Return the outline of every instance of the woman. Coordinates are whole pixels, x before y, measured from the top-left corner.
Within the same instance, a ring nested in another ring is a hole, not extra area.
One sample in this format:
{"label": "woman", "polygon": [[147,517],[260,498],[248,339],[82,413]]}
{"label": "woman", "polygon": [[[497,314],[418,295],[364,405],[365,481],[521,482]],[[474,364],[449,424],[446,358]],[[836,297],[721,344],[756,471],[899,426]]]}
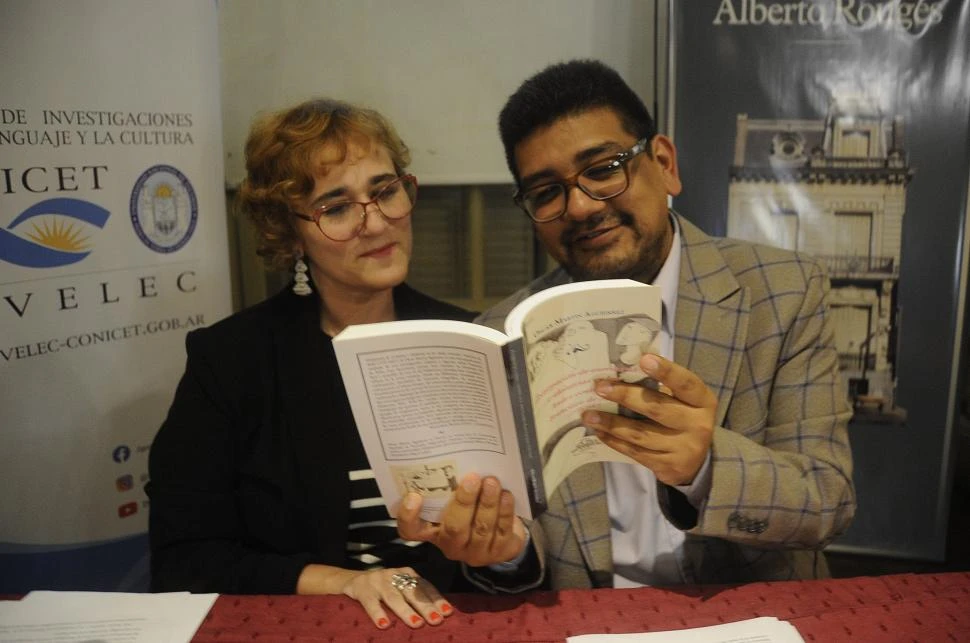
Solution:
{"label": "woman", "polygon": [[240,189],[240,204],[257,228],[260,255],[274,268],[296,266],[293,286],[267,301],[187,336],[187,365],[167,418],[152,445],[150,460],[152,582],[154,591],[186,590],[227,593],[344,594],[358,600],[380,629],[392,625],[387,609],[412,627],[441,623],[453,610],[437,591],[462,589],[459,570],[430,544],[402,543],[383,504],[367,502],[379,497],[358,436],[334,356],[331,338],[350,324],[414,318],[471,319],[473,314],[425,296],[404,285],[412,248],[410,217],[418,188],[414,177],[405,173],[409,152],[388,122],[378,113],[332,100],[314,100],[265,117],[253,125],[246,147],[247,176]]}

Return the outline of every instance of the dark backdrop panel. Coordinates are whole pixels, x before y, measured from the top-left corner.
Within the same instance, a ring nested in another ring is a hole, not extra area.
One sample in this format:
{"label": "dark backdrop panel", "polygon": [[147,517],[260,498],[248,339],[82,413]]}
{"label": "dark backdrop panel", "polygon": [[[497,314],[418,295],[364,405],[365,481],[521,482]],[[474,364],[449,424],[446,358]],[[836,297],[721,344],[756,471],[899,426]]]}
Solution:
{"label": "dark backdrop panel", "polygon": [[[959,352],[961,273],[970,149],[970,9],[967,1],[915,2],[861,1],[853,3],[828,1],[793,3],[747,0],[695,0],[673,3],[673,48],[675,59],[675,138],[685,190],[673,205],[707,232],[722,235],[727,231],[729,171],[733,161],[737,113],[760,119],[825,119],[831,93],[844,88],[877,96],[886,110],[903,118],[907,158],[913,173],[907,188],[899,267],[896,372],[898,405],[906,410],[906,421],[894,424],[853,421],[850,432],[855,458],[859,511],[853,525],[836,546],[904,557],[939,559],[943,558],[949,477],[948,462],[954,404],[952,374]],[[772,5],[799,4],[785,24],[783,9],[770,9]],[[854,6],[856,14],[835,19],[838,6]],[[826,16],[812,25],[808,15]],[[921,15],[924,25],[908,24]],[[770,10],[782,24],[771,24]]]}

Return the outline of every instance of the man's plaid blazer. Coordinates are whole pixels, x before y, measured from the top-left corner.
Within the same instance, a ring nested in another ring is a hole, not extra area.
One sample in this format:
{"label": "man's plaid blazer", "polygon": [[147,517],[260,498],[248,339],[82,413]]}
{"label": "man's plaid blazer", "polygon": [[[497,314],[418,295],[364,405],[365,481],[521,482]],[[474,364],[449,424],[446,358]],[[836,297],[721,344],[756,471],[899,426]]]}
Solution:
{"label": "man's plaid blazer", "polygon": [[[819,550],[847,528],[856,510],[847,422],[851,413],[839,376],[833,324],[826,307],[829,282],[820,264],[810,257],[780,249],[729,239],[711,237],[675,213],[680,226],[682,247],[675,333],[674,360],[696,373],[719,398],[712,450],[712,488],[701,512],[679,511],[688,506],[683,495],[661,483],[658,494],[665,517],[687,532],[685,547],[688,580],[697,583],[724,583],[821,577],[829,573]],[[574,472],[552,495],[548,509],[531,528],[543,568],[552,588],[610,586],[613,573],[609,520],[603,464],[589,464]],[[526,287],[476,320],[500,330],[507,312],[525,296],[570,280],[561,268]],[[503,588],[477,574],[470,576],[492,590]],[[525,589],[538,581],[504,591]]]}

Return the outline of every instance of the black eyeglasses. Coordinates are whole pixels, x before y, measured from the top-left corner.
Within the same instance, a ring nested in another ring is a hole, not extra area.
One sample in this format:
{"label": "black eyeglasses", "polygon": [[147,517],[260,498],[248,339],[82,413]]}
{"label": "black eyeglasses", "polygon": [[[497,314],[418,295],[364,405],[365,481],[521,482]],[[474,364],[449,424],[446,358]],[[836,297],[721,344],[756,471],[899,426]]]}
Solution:
{"label": "black eyeglasses", "polygon": [[576,185],[590,198],[601,201],[616,197],[627,190],[630,183],[628,165],[633,158],[647,149],[648,139],[644,138],[639,140],[628,150],[606,160],[597,161],[580,172],[557,182],[543,184],[514,195],[513,200],[530,218],[539,223],[549,222],[562,217],[566,213],[569,190]]}
{"label": "black eyeglasses", "polygon": [[365,202],[344,201],[322,205],[314,209],[310,215],[294,212],[297,217],[315,223],[322,234],[334,241],[348,241],[358,236],[365,224],[368,206],[374,204],[382,216],[389,221],[402,219],[410,215],[416,202],[417,190],[417,180],[415,176],[408,174],[399,177],[386,185],[369,201]]}

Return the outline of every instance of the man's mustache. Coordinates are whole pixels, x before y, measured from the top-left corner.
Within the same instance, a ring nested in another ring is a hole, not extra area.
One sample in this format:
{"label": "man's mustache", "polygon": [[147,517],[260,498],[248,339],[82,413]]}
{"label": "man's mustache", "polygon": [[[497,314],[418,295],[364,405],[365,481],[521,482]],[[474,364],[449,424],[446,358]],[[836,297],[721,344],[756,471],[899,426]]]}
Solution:
{"label": "man's mustache", "polygon": [[574,243],[579,237],[589,233],[604,225],[608,227],[617,226],[622,226],[633,227],[634,221],[632,215],[621,211],[607,212],[598,214],[581,221],[573,221],[563,231],[561,235],[561,242],[564,246],[568,246]]}

